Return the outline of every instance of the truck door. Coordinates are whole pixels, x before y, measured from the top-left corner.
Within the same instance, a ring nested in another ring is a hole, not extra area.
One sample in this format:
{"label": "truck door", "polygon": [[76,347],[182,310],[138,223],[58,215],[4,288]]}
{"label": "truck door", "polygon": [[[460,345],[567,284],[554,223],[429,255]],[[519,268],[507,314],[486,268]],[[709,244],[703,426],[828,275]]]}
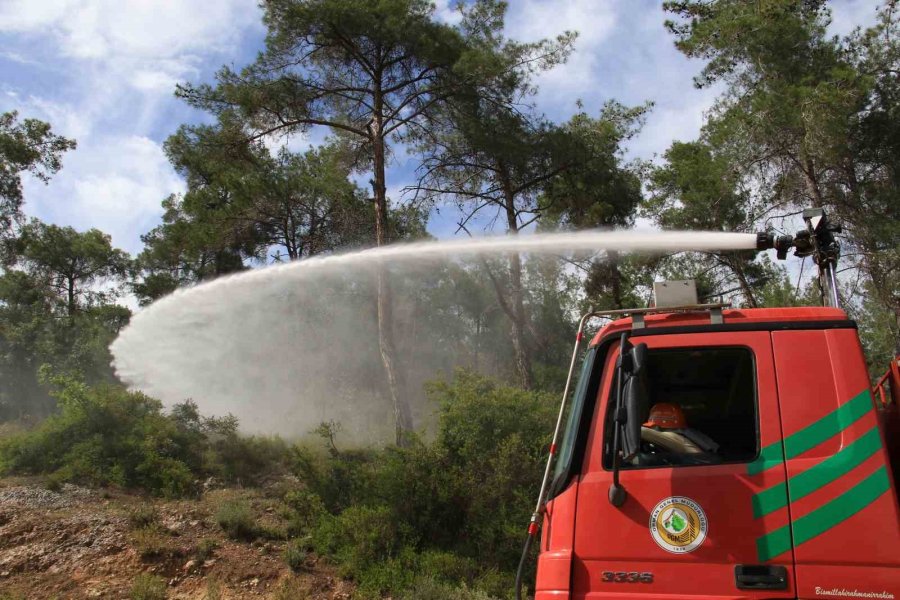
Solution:
{"label": "truck door", "polygon": [[677,428],[652,425],[642,429],[641,452],[620,470],[620,482],[628,494],[623,506],[614,507],[607,498],[612,478],[612,415],[616,350],[608,358],[586,447],[576,507],[572,577],[573,598],[795,598],[791,547],[775,556],[767,547],[766,533],[788,525],[787,511],[760,514],[759,494],[771,489],[786,495],[777,389],[770,333],[766,331],[699,333],[657,335],[647,329],[643,336],[632,336],[632,343],[646,342],[650,404],[665,412],[680,411],[684,422]]}
{"label": "truck door", "polygon": [[891,471],[873,404],[865,362],[855,329],[849,328],[826,330],[774,331],[772,336],[781,406],[789,506],[781,496],[764,501],[762,508],[767,512],[791,513],[791,527],[770,531],[772,555],[792,542],[798,592],[800,598],[832,597],[879,598],[900,597],[900,516],[896,491],[891,484]]}

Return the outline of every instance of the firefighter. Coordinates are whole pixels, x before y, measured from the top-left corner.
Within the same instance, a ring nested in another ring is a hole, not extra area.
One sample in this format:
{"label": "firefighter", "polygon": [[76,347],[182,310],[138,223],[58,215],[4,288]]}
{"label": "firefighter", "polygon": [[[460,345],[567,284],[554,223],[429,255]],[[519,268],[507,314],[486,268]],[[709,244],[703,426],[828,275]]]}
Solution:
{"label": "firefighter", "polygon": [[706,454],[715,455],[719,448],[718,444],[702,432],[688,427],[687,420],[680,406],[674,403],[665,402],[655,404],[650,411],[648,421],[643,424],[641,438],[674,454],[691,455]]}

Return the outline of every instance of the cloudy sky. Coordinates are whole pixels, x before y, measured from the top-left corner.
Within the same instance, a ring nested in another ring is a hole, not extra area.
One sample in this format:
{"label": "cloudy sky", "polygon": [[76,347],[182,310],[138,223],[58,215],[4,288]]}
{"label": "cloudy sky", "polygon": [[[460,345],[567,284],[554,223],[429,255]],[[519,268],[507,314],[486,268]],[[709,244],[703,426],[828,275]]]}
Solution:
{"label": "cloudy sky", "polygon": [[[57,132],[77,140],[79,149],[65,156],[63,170],[46,186],[30,179],[26,181],[26,213],[44,220],[83,229],[95,226],[111,234],[116,245],[134,254],[141,249],[140,235],[159,223],[161,199],[184,190],[184,185],[165,159],[161,144],[180,124],[208,119],[172,97],[176,81],[209,81],[221,64],[244,66],[261,50],[264,32],[255,0],[0,0],[0,112],[17,109],[21,116],[48,120]],[[694,139],[716,90],[694,90],[691,79],[702,66],[677,54],[665,29],[659,0],[510,0],[507,24],[509,36],[526,41],[551,36],[569,29],[580,32],[576,51],[567,64],[541,77],[537,106],[551,117],[563,121],[575,111],[575,101],[581,99],[589,112],[596,112],[605,100],[613,98],[627,104],[656,103],[643,132],[628,148],[629,156],[649,158],[664,151],[671,141]],[[874,22],[878,0],[834,0],[834,33],[842,33]],[[409,182],[414,162],[400,155],[389,172],[390,188],[396,192]],[[440,236],[453,234],[452,219],[439,217],[431,222],[431,231]],[[453,20],[444,0],[437,2],[440,17]]]}

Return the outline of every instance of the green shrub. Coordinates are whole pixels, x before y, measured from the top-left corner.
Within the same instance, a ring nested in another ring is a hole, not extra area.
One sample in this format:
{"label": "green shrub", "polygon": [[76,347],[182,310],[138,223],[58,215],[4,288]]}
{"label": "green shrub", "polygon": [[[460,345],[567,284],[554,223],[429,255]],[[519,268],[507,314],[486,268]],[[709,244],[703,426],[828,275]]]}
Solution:
{"label": "green shrub", "polygon": [[484,377],[460,371],[452,383],[437,383],[429,386],[430,397],[440,404],[439,429],[435,445],[439,450],[436,454],[447,462],[455,474],[454,491],[462,496],[456,501],[464,506],[459,530],[454,539],[463,541],[452,546],[455,551],[485,559],[483,565],[504,570],[515,570],[520,554],[522,526],[528,521],[536,485],[540,480],[558,400],[555,395],[538,392],[529,392],[496,383]]}
{"label": "green shrub", "polygon": [[60,481],[75,481],[86,485],[143,488],[157,495],[175,497],[196,494],[195,481],[203,477],[214,476],[229,482],[257,483],[261,478],[285,471],[289,455],[287,445],[277,437],[243,437],[237,433],[237,421],[233,417],[203,418],[191,401],[174,406],[170,414],[164,414],[159,401],[116,385],[88,386],[73,378],[55,377],[50,382],[54,387],[53,395],[57,398],[57,412],[33,429],[18,432],[0,441],[0,474],[51,474]]}
{"label": "green shrub", "polygon": [[132,529],[144,528],[156,524],[159,518],[156,507],[149,503],[145,503],[129,510],[127,514],[129,524]]}
{"label": "green shrub", "polygon": [[223,434],[216,432],[214,428],[210,432],[208,448],[205,455],[206,469],[227,482],[251,485],[274,475],[284,472],[287,466],[288,446],[282,439],[275,436],[238,436],[236,429]]}
{"label": "green shrub", "polygon": [[355,578],[360,595],[374,597],[382,593],[397,593],[412,585],[411,573],[422,575],[439,595],[454,589],[468,599],[482,593],[504,598],[511,588],[521,548],[523,526],[530,516],[535,488],[540,479],[558,400],[554,394],[523,391],[462,370],[451,382],[432,383],[428,388],[429,397],[439,406],[436,437],[431,443],[413,437],[407,447],[345,452],[329,436],[324,454],[296,446],[292,451],[294,471],[307,487],[304,492],[285,496],[284,516],[293,535],[310,530],[314,549],[337,563],[342,574]]}
{"label": "green shrub", "polygon": [[136,472],[142,487],[169,498],[180,497],[191,494],[195,491],[194,486],[195,476],[184,462],[175,458],[160,456],[156,448],[147,448],[142,461],[137,467]]}
{"label": "green shrub", "polygon": [[294,571],[299,571],[303,566],[307,557],[306,545],[300,540],[295,539],[288,542],[283,552],[283,558],[285,563]]}
{"label": "green shrub", "polygon": [[336,517],[322,519],[313,536],[313,544],[318,551],[336,558],[345,568],[348,573],[361,572],[369,565],[388,560],[401,545],[396,525],[388,508],[382,507],[353,506]]}
{"label": "green shrub", "polygon": [[303,598],[307,598],[311,597],[309,587],[303,580],[293,576],[288,576],[279,583],[271,596],[272,600],[297,600]]}
{"label": "green shrub", "polygon": [[194,559],[201,562],[207,560],[213,556],[214,552],[219,546],[219,542],[212,538],[204,538],[195,546],[192,554]]}
{"label": "green shrub", "polygon": [[231,539],[249,541],[255,538],[258,532],[252,510],[248,502],[241,499],[231,499],[223,502],[219,507],[216,513],[216,522]]}
{"label": "green shrub", "polygon": [[50,491],[58,492],[62,489],[63,483],[63,478],[56,474],[50,474],[46,479],[44,483],[45,488]]}
{"label": "green shrub", "polygon": [[292,469],[322,501],[326,509],[333,513],[338,513],[345,509],[366,499],[370,500],[378,478],[377,468],[381,457],[378,452],[371,450],[353,450],[324,456],[301,446],[294,446],[291,450]]}
{"label": "green shrub", "polygon": [[158,558],[163,558],[173,556],[179,553],[179,549],[173,542],[170,535],[165,531],[156,525],[150,525],[133,530],[131,537],[135,549],[143,559]]}
{"label": "green shrub", "polygon": [[381,561],[368,563],[352,572],[357,584],[356,596],[374,600],[382,598],[386,593],[403,590],[411,586],[416,576],[417,562],[417,556],[413,548],[402,548],[396,555]]}
{"label": "green shrub", "polygon": [[11,438],[0,445],[0,466],[5,472],[27,474],[54,473],[63,480],[71,480],[86,484],[142,487],[156,493],[175,495],[183,493],[192,477],[183,459],[190,450],[182,444],[175,424],[161,412],[161,403],[137,392],[129,392],[118,386],[104,385],[91,388],[75,380],[57,377],[53,382],[59,410],[33,430]]}
{"label": "green shrub", "polygon": [[464,582],[471,585],[479,574],[479,567],[474,559],[449,552],[431,549],[424,551],[419,555],[417,572],[423,576],[446,582],[457,583]]}
{"label": "green shrub", "polygon": [[493,597],[481,591],[471,589],[465,586],[455,586],[427,577],[419,577],[408,589],[399,596],[397,600],[495,600]]}
{"label": "green shrub", "polygon": [[166,583],[161,577],[146,573],[141,573],[134,580],[130,593],[132,600],[164,600],[166,597]]}
{"label": "green shrub", "polygon": [[302,536],[310,533],[326,511],[322,500],[314,493],[306,489],[301,490],[291,490],[286,493],[283,499],[284,506],[281,515],[288,522],[287,529],[288,535],[292,537]]}
{"label": "green shrub", "polygon": [[[490,568],[485,570],[475,579],[473,587],[491,596],[498,598],[512,598],[514,594],[515,578],[514,572],[508,571],[501,571],[495,568]],[[534,581],[533,571],[526,579],[528,581]]]}

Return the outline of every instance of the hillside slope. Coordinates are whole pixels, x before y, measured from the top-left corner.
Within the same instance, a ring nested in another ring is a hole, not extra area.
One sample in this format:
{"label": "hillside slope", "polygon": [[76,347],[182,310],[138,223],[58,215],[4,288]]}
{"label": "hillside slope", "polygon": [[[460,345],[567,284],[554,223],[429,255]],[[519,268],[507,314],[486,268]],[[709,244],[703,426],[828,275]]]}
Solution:
{"label": "hillside slope", "polygon": [[[177,599],[300,598],[331,600],[350,598],[352,585],[336,576],[333,569],[311,555],[305,556],[296,572],[292,571],[281,557],[286,543],[277,539],[278,519],[274,505],[261,493],[238,490],[212,490],[197,500],[160,501],[118,492],[104,492],[66,485],[54,492],[28,480],[0,480],[0,599],[39,598],[158,598],[164,588],[164,597]],[[217,523],[216,507],[236,497],[251,507],[262,532],[276,532],[247,542],[229,539]]]}

